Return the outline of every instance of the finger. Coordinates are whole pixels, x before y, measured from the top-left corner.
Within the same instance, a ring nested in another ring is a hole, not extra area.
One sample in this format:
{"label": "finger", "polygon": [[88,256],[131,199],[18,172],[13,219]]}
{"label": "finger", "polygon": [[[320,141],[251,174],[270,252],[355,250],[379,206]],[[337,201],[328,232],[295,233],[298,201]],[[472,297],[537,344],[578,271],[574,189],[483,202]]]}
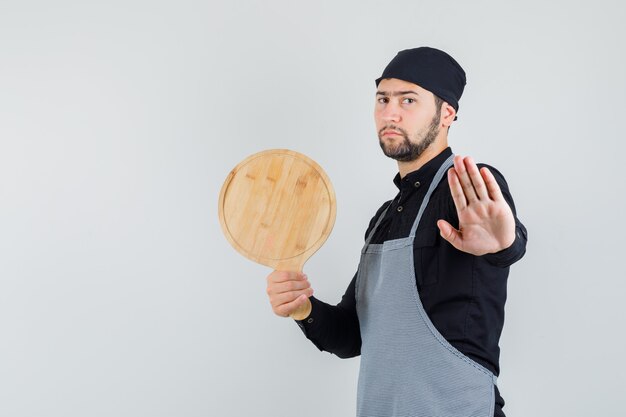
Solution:
{"label": "finger", "polygon": [[464,164],[466,169],[468,173],[473,187],[479,200],[488,200],[489,196],[485,182],[476,164],[472,158],[468,156],[464,160]]}
{"label": "finger", "polygon": [[303,295],[308,298],[314,294],[313,288],[308,288],[303,290],[293,291],[277,294],[271,297],[270,302],[273,308],[278,308],[283,305],[291,303],[299,297]]}
{"label": "finger", "polygon": [[441,237],[443,238],[451,244],[457,249],[461,250],[462,244],[462,237],[459,231],[457,230],[445,220],[438,220],[437,223],[438,229],[439,227]]}
{"label": "finger", "polygon": [[472,184],[464,163],[463,157],[457,155],[454,159],[454,168],[468,203],[468,205],[477,200],[478,198]]}
{"label": "finger", "polygon": [[274,311],[277,315],[284,317],[288,317],[293,313],[298,310],[298,308],[306,303],[308,298],[306,295],[302,295],[290,302],[275,308]]}
{"label": "finger", "polygon": [[277,283],[289,281],[294,280],[305,280],[307,279],[306,275],[300,272],[288,271],[273,271],[267,278],[268,283]]}
{"label": "finger", "polygon": [[467,203],[465,195],[462,188],[455,170],[452,167],[448,172],[448,180],[452,197],[456,207],[459,212],[463,210],[467,207]]}
{"label": "finger", "polygon": [[504,198],[501,191],[500,187],[495,178],[489,169],[484,166],[480,171],[480,172],[485,182],[490,198],[495,201],[503,200]]}
{"label": "finger", "polygon": [[310,282],[307,280],[291,280],[287,281],[278,283],[269,283],[267,290],[267,294],[271,296],[272,295],[279,294],[292,291],[302,290],[310,287]]}

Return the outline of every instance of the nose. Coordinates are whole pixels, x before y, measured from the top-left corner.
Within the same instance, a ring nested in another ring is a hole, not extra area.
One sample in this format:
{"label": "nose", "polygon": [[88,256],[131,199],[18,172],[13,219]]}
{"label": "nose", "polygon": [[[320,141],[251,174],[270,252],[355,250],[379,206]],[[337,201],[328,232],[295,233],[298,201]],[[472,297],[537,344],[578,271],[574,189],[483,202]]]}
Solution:
{"label": "nose", "polygon": [[399,106],[392,102],[390,102],[385,105],[380,114],[382,120],[386,122],[393,122],[397,123],[401,120],[401,116]]}

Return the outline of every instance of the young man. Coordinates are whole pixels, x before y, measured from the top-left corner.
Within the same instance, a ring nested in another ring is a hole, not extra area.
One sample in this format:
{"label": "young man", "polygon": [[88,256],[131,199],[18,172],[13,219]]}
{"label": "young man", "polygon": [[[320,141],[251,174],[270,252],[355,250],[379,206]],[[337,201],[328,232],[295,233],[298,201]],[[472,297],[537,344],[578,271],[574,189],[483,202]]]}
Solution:
{"label": "young man", "polygon": [[448,144],[448,129],[456,118],[458,103],[465,85],[465,72],[451,56],[437,49],[422,47],[399,52],[376,81],[377,88],[374,114],[380,145],[385,155],[397,161],[399,172],[393,180],[400,190],[394,199],[383,204],[370,222],[358,270],[339,304],[334,306],[315,299],[306,275],[276,270],[267,277],[269,301],[276,315],[286,317],[304,305],[298,323],[307,337],[320,349],[344,358],[361,355],[357,402],[357,416],[431,416],[435,417],[502,416],[504,402],[497,389],[496,378],[499,373],[499,339],[503,327],[508,267],[525,255],[526,229],[516,218],[514,205],[505,180],[497,170],[486,166],[478,167],[470,157],[453,156]]}

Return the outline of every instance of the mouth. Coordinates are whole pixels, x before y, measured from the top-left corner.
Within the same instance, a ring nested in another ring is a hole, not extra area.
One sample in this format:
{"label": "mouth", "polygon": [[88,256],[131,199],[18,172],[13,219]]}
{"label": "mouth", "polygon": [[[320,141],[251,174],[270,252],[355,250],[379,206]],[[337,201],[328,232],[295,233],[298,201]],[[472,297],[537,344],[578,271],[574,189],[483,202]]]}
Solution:
{"label": "mouth", "polygon": [[383,138],[385,136],[401,136],[401,133],[396,131],[390,130],[386,130],[388,131],[384,131],[382,134]]}

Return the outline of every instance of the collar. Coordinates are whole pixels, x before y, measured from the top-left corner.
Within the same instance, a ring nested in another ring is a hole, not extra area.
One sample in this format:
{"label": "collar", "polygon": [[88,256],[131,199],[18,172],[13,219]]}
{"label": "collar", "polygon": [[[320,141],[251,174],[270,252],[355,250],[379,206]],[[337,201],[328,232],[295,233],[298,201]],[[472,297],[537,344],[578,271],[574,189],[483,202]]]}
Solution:
{"label": "collar", "polygon": [[400,174],[398,172],[393,180],[394,184],[401,190],[408,188],[417,188],[421,186],[430,184],[436,173],[441,166],[450,155],[452,155],[452,151],[450,147],[448,147],[439,154],[430,160],[420,168],[407,174],[404,178],[400,178]]}

